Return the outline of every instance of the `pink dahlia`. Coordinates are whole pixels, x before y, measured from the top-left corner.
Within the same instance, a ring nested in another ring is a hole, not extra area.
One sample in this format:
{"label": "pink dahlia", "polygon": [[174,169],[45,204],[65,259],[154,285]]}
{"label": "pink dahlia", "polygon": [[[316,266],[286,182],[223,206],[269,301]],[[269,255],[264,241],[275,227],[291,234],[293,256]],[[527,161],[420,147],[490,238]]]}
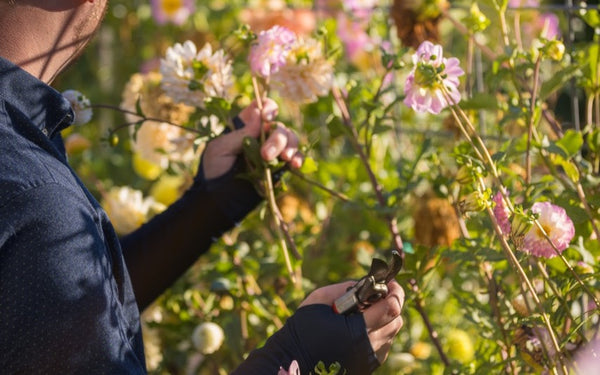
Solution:
{"label": "pink dahlia", "polygon": [[497,192],[492,199],[495,204],[493,208],[493,212],[496,219],[504,235],[507,235],[511,233],[510,215],[510,211],[505,203],[501,192]]}
{"label": "pink dahlia", "polygon": [[194,0],[151,0],[151,8],[153,17],[158,24],[164,24],[170,22],[177,25],[183,24],[195,10],[194,4]]}
{"label": "pink dahlia", "polygon": [[[531,212],[538,214],[538,221],[551,241],[560,253],[567,248],[574,235],[575,230],[572,221],[563,208],[552,204],[548,202],[537,202],[531,207]],[[547,258],[551,258],[557,255],[553,247],[548,241],[537,225],[533,225],[531,229],[524,236],[521,250],[531,253],[533,255]]]}
{"label": "pink dahlia", "polygon": [[465,73],[460,67],[460,63],[458,59],[453,57],[449,58],[443,58],[443,50],[441,45],[435,45],[428,41],[424,41],[418,48],[413,57],[414,68],[408,76],[405,83],[405,96],[404,103],[416,111],[422,113],[428,112],[434,114],[439,114],[443,109],[449,105],[458,104],[461,98],[461,95],[458,89],[459,83],[459,77]]}
{"label": "pink dahlia", "polygon": [[256,43],[251,47],[249,55],[249,61],[252,72],[265,78],[278,71],[280,67],[286,64],[286,59],[297,39],[296,34],[290,30],[284,27],[277,25],[267,30],[259,32]]}
{"label": "pink dahlia", "polygon": [[301,375],[299,366],[297,361],[293,360],[290,365],[289,369],[287,371],[281,367],[277,375]]}

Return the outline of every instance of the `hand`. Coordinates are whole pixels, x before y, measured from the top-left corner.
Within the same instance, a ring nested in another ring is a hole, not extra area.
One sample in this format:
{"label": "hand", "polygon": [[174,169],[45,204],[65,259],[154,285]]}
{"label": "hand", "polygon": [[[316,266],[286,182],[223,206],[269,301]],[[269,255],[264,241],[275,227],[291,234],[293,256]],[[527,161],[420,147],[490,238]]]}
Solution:
{"label": "hand", "polygon": [[245,125],[245,127],[220,136],[208,143],[203,155],[203,169],[204,177],[208,180],[219,177],[229,170],[242,150],[242,141],[247,136],[258,138],[261,131],[260,127],[262,122],[264,130],[268,136],[261,148],[261,155],[265,161],[270,161],[278,157],[287,162],[293,168],[300,168],[303,162],[303,156],[298,149],[299,140],[296,134],[281,123],[273,121],[278,113],[278,106],[272,99],[263,99],[262,115],[255,100],[240,112],[239,117]]}
{"label": "hand", "polygon": [[[403,325],[403,320],[401,314],[404,302],[404,291],[397,282],[393,281],[388,284],[389,293],[385,298],[377,302],[368,308],[362,313],[364,317],[370,342],[373,349],[380,363],[384,362],[390,350],[393,339]],[[348,288],[352,286],[356,282],[349,281],[320,288],[314,291],[301,303],[300,307],[312,304],[324,304],[332,306],[335,300],[344,294]]]}

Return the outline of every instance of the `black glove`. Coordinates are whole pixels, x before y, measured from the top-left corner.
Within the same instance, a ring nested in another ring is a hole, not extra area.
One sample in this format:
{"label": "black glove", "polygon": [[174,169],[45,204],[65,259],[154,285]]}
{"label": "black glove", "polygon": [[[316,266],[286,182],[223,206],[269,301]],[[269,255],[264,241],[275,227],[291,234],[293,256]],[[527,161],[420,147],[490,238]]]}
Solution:
{"label": "black glove", "polygon": [[297,361],[303,375],[313,371],[318,362],[322,361],[327,367],[333,363],[338,362],[347,375],[369,375],[380,365],[371,346],[368,336],[364,319],[362,313],[346,315],[335,314],[331,306],[321,304],[314,304],[300,307],[293,316],[289,318],[283,327],[267,340],[264,346],[251,352],[247,359],[231,375],[264,375],[271,374],[276,375],[280,367],[287,369],[293,360]]}

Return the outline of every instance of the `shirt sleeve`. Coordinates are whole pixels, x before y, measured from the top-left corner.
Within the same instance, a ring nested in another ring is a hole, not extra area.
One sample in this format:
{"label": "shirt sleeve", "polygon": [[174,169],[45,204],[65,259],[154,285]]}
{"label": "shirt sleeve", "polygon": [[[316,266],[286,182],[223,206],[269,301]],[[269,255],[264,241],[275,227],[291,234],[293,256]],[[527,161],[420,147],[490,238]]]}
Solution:
{"label": "shirt sleeve", "polygon": [[262,201],[253,185],[247,180],[237,177],[244,166],[244,160],[240,157],[231,170],[221,177],[207,181],[200,172],[190,189],[164,212],[156,216],[137,230],[121,239],[124,255],[140,309],[144,309],[177,280],[222,234],[231,229]]}
{"label": "shirt sleeve", "polygon": [[331,306],[317,304],[304,306],[298,309],[294,315],[288,319],[284,326],[267,340],[264,346],[251,352],[248,357],[231,375],[239,375],[277,374],[280,367],[287,369],[294,359],[298,362],[301,374],[308,374],[313,372],[316,365],[321,361],[327,366],[336,362],[340,364],[346,375],[369,375],[380,365],[370,344],[363,315],[361,313],[346,315],[335,314]]}
{"label": "shirt sleeve", "polygon": [[55,183],[30,187],[12,196],[0,210],[0,343],[0,366],[2,374],[61,374],[72,373],[103,374],[116,373],[145,374],[144,356],[137,339],[139,335],[139,317],[135,308],[120,249],[107,246],[99,213],[82,193]]}

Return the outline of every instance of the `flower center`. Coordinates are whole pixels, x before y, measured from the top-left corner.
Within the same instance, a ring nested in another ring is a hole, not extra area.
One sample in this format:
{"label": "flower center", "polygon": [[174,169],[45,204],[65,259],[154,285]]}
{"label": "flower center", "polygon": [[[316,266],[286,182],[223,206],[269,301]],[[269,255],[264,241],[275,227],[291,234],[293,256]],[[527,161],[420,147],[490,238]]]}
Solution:
{"label": "flower center", "polygon": [[163,0],[161,4],[161,6],[163,10],[166,14],[171,15],[175,14],[183,5],[181,0]]}
{"label": "flower center", "polygon": [[[542,224],[543,231],[549,236],[551,235],[552,227],[547,225],[544,225]],[[541,231],[539,227],[537,229],[537,233],[539,237],[544,238],[544,235],[542,231]]]}

